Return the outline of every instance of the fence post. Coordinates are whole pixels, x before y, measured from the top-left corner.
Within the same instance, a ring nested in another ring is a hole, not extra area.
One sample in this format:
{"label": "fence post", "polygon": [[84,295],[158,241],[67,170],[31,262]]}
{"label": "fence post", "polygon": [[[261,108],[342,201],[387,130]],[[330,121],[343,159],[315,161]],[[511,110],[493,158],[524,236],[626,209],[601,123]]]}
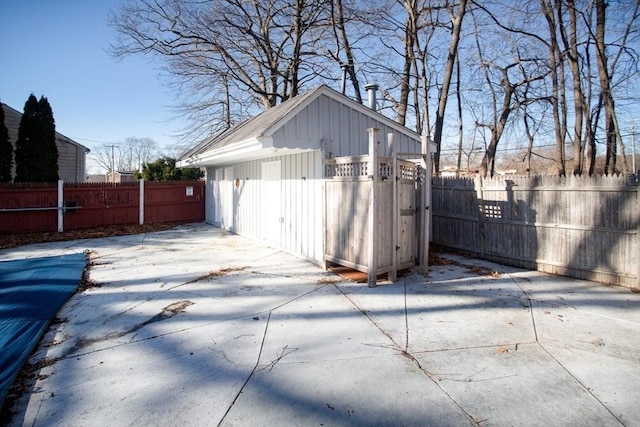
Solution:
{"label": "fence post", "polygon": [[142,177],[139,181],[139,225],[143,225],[144,223],[144,205],[145,201],[144,188],[144,180]]}
{"label": "fence post", "polygon": [[476,198],[478,206],[477,212],[478,218],[478,234],[480,246],[479,249],[481,259],[485,257],[485,239],[486,238],[485,231],[485,216],[484,195],[484,191],[483,187],[486,181],[480,176],[476,176],[474,179],[474,184],[476,192]]}
{"label": "fence post", "polygon": [[57,231],[61,233],[64,229],[64,196],[63,192],[64,180],[58,180],[57,193],[57,197],[58,201],[57,206]]}
{"label": "fence post", "polygon": [[394,142],[394,133],[388,133],[387,138],[387,149],[391,151],[393,170],[393,175],[388,179],[392,179],[392,200],[391,215],[392,237],[391,247],[392,249],[392,269],[388,274],[389,281],[395,282],[397,278],[398,262],[398,248],[400,215],[398,203],[398,181],[401,177],[401,173],[399,169],[399,164]]}
{"label": "fence post", "polygon": [[376,197],[379,172],[378,155],[377,138],[378,128],[368,128],[369,136],[369,164],[371,181],[371,188],[369,210],[369,226],[367,240],[368,238],[368,286],[372,287],[376,286],[377,276],[377,258],[375,245],[376,241],[375,237],[376,233],[377,219],[377,208]]}

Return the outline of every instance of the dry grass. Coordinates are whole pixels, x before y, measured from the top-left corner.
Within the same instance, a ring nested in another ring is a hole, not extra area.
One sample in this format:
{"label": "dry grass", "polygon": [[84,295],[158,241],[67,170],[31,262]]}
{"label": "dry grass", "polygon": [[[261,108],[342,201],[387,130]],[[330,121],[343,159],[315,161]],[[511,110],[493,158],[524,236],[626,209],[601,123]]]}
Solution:
{"label": "dry grass", "polygon": [[17,233],[7,234],[0,234],[0,249],[11,248],[30,244],[94,238],[139,234],[166,230],[176,227],[175,223],[164,223],[160,224],[128,225],[120,225],[90,229],[76,230],[72,230],[60,232]]}

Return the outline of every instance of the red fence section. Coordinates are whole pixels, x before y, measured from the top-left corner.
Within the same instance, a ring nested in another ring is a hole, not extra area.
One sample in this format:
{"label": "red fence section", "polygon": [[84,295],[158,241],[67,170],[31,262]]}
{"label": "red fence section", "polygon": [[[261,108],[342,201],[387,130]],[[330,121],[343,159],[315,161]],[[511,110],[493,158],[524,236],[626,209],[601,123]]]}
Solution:
{"label": "red fence section", "polygon": [[64,206],[66,207],[64,217],[64,230],[96,228],[101,226],[135,224],[139,224],[139,182],[127,182],[129,183],[111,184],[107,185],[103,183],[75,184],[66,184],[64,190]]}
{"label": "red fence section", "polygon": [[[113,225],[140,224],[140,204],[141,186],[139,182],[123,183],[63,183],[63,230],[95,228]],[[0,233],[11,233],[57,231],[58,227],[58,196],[57,184],[6,184],[0,185]],[[180,222],[200,222],[205,220],[205,183],[201,181],[170,181],[168,182],[144,182],[142,192],[144,199],[144,214],[143,223]]]}
{"label": "red fence section", "polygon": [[57,183],[35,184],[0,184],[0,232],[4,233],[53,231],[57,231]]}
{"label": "red fence section", "polygon": [[164,182],[146,182],[144,190],[145,199],[144,212],[144,223],[177,222],[200,222],[205,220],[205,183],[202,181],[180,182],[184,185],[176,185],[170,181]]}

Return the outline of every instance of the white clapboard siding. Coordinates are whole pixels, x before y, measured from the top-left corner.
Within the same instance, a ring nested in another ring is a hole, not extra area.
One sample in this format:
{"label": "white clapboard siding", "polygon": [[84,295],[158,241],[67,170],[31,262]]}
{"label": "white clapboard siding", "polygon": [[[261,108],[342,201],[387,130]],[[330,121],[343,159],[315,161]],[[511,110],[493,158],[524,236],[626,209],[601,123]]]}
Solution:
{"label": "white clapboard siding", "polygon": [[[233,221],[229,231],[261,241],[267,235],[263,219],[266,211],[274,207],[262,198],[263,183],[262,175],[262,163],[279,161],[281,170],[279,211],[282,219],[278,226],[279,230],[269,230],[269,233],[279,232],[279,246],[286,251],[302,256],[320,264],[323,258],[322,241],[323,237],[322,230],[322,165],[321,154],[319,151],[283,156],[279,156],[233,164],[232,183],[233,192],[232,213]],[[220,168],[208,168],[208,176],[215,177],[215,170]],[[215,188],[215,182],[208,179],[208,188]],[[211,214],[207,211],[207,221],[214,223]],[[215,209],[211,206],[211,213]]]}

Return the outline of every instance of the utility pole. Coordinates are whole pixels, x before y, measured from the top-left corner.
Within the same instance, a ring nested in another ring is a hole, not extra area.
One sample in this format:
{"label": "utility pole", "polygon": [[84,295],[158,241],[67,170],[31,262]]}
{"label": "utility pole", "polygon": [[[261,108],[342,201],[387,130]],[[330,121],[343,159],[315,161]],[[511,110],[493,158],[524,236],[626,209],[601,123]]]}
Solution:
{"label": "utility pole", "polygon": [[114,172],[115,164],[114,149],[115,145],[112,144],[110,147],[111,147],[111,182],[114,183],[115,183],[115,170]]}

